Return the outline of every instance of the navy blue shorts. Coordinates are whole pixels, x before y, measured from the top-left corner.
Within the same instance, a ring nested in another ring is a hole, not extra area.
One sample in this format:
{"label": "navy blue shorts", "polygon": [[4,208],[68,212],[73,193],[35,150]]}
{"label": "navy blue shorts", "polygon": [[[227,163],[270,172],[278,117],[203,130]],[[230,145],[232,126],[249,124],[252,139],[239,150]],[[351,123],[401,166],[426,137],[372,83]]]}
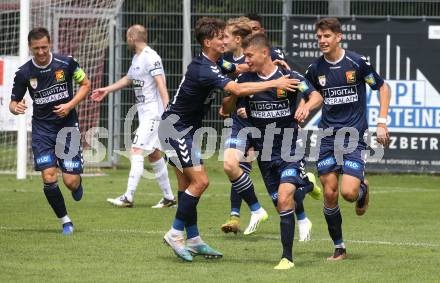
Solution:
{"label": "navy blue shorts", "polygon": [[[342,155],[342,162],[338,165],[335,156],[335,137],[333,136],[331,137],[324,137],[321,142],[319,158],[317,162],[317,170],[319,176],[326,174],[330,172],[335,172],[341,174],[346,174],[357,178],[362,181],[364,180],[365,168],[365,162],[361,151],[366,150],[367,146],[363,140],[359,140],[354,151],[350,153],[346,153]],[[348,139],[344,139],[344,146],[346,147],[348,143]],[[342,141],[339,143],[342,144]]]}
{"label": "navy blue shorts", "polygon": [[[159,127],[159,137],[161,145],[163,151],[166,155],[169,163],[173,166],[179,168],[186,168],[198,166],[203,164],[203,160],[201,158],[201,145],[194,143],[194,134],[198,128],[193,126],[191,130],[185,135],[178,139],[173,138],[169,137],[166,133],[162,133],[164,130],[163,122]],[[189,126],[176,123],[173,127],[179,132],[185,131]],[[200,137],[198,140],[201,141]]]}
{"label": "navy blue shorts", "polygon": [[288,183],[292,184],[296,186],[296,188],[302,187],[308,184],[308,180],[305,174],[304,168],[305,164],[304,160],[299,161],[295,162],[287,162],[283,160],[279,159],[280,160],[266,161],[260,161],[258,162],[261,174],[266,187],[268,193],[273,200],[277,199],[279,185],[283,183]]}
{"label": "navy blue shorts", "polygon": [[34,157],[34,165],[36,171],[42,171],[45,169],[53,167],[59,167],[62,172],[72,174],[81,174],[83,171],[83,163],[84,163],[81,144],[81,138],[78,121],[76,118],[68,118],[62,122],[54,121],[44,121],[33,119],[32,122],[32,149]]}
{"label": "navy blue shorts", "polygon": [[244,131],[240,135],[240,131],[248,127],[253,127],[253,125],[246,119],[241,118],[236,116],[232,116],[233,122],[231,129],[231,134],[225,142],[224,147],[225,149],[230,148],[238,149],[244,153],[247,153],[250,147],[252,147],[251,142],[252,138],[251,134],[247,134],[243,135]]}

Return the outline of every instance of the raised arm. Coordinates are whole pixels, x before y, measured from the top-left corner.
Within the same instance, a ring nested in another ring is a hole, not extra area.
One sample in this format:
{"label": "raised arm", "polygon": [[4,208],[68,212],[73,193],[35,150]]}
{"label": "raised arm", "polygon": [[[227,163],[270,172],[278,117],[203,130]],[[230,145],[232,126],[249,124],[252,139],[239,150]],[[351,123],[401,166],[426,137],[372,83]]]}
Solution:
{"label": "raised arm", "polygon": [[116,82],[108,86],[101,88],[100,88],[93,90],[91,98],[95,101],[98,102],[102,101],[109,93],[119,90],[132,84],[132,80],[129,79],[127,75],[126,75]]}

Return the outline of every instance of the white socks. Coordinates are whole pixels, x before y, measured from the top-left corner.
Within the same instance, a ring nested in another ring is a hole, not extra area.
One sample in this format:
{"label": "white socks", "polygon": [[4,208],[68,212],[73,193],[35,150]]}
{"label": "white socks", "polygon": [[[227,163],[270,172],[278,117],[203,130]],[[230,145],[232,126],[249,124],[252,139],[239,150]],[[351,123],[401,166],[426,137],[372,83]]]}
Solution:
{"label": "white socks", "polygon": [[68,215],[65,216],[61,218],[59,218],[59,220],[62,225],[66,223],[72,222],[70,218],[69,219]]}
{"label": "white socks", "polygon": [[163,193],[164,198],[171,200],[173,200],[174,196],[172,192],[168,176],[168,170],[165,162],[163,158],[162,158],[158,160],[158,161],[150,163],[152,167],[154,173],[156,177],[156,180]]}
{"label": "white socks", "polygon": [[141,177],[143,173],[144,167],[144,159],[143,155],[132,155],[131,158],[131,167],[128,180],[127,189],[125,195],[130,202],[132,202],[138,184]]}
{"label": "white socks", "polygon": [[[131,155],[131,167],[128,180],[127,189],[125,195],[130,202],[132,202],[139,182],[144,170],[144,155]],[[171,200],[173,200],[174,196],[172,192],[168,176],[168,172],[166,164],[163,158],[162,158],[157,161],[150,163],[156,178],[156,180],[163,193],[164,198]]]}

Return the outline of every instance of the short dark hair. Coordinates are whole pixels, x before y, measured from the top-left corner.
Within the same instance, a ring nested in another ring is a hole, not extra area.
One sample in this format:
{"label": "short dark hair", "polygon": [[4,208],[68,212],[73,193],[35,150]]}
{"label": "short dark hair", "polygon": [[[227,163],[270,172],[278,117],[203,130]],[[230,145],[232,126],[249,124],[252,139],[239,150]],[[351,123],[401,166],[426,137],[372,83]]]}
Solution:
{"label": "short dark hair", "polygon": [[269,40],[265,34],[259,33],[257,34],[252,34],[248,36],[243,40],[242,44],[242,48],[245,49],[251,46],[261,46],[269,49],[271,48],[271,44]]}
{"label": "short dark hair", "polygon": [[36,27],[38,28],[33,28],[28,34],[28,42],[29,46],[31,44],[31,40],[37,40],[47,37],[49,42],[50,42],[50,36],[49,32],[46,28],[42,27]]}
{"label": "short dark hair", "polygon": [[195,35],[196,39],[203,48],[204,44],[204,40],[207,39],[212,39],[224,30],[226,25],[224,21],[216,18],[202,17],[196,22],[195,31]]}
{"label": "short dark hair", "polygon": [[337,18],[324,18],[315,23],[315,32],[319,31],[318,30],[318,29],[325,30],[330,30],[335,33],[342,33],[342,31],[341,24]]}
{"label": "short dark hair", "polygon": [[263,26],[262,22],[262,18],[259,14],[253,13],[249,13],[244,16],[248,18],[252,21],[256,21],[259,22],[261,26]]}

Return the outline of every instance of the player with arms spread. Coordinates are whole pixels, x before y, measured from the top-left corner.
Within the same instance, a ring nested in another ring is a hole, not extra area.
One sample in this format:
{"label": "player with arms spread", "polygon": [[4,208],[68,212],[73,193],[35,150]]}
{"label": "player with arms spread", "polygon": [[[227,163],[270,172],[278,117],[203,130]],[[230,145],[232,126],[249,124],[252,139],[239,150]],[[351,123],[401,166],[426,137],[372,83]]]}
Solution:
{"label": "player with arms spread", "polygon": [[[68,215],[63,196],[57,182],[57,166],[61,169],[64,183],[72,193],[73,198],[77,201],[81,200],[83,193],[83,189],[80,175],[83,170],[83,161],[77,112],[75,108],[86,96],[90,89],[90,82],[78,63],[72,57],[51,53],[51,44],[49,32],[44,28],[33,28],[28,35],[28,42],[33,58],[19,68],[15,75],[9,109],[14,115],[24,114],[27,108],[23,98],[27,89],[33,101],[32,136],[32,149],[34,157],[35,170],[40,171],[43,180],[45,196],[63,226],[63,234],[69,235],[73,233],[74,227]],[[72,80],[81,85],[74,95]]]}
{"label": "player with arms spread", "polygon": [[[299,81],[283,77],[267,82],[239,84],[224,76],[216,63],[224,52],[223,33],[226,24],[218,19],[204,17],[197,21],[195,29],[196,38],[202,48],[202,53],[192,60],[174,98],[162,116],[159,133],[161,142],[175,170],[178,182],[178,207],[171,229],[164,235],[164,240],[173,250],[177,256],[187,261],[192,261],[194,255],[203,255],[207,257],[220,258],[222,254],[208,246],[200,237],[197,224],[197,205],[201,196],[208,186],[208,177],[201,159],[200,148],[193,145],[193,141],[200,139],[195,134],[201,126],[204,113],[203,108],[208,110],[218,88],[238,96],[250,94],[257,91],[273,88],[293,90]],[[256,199],[252,184],[248,180],[245,175],[240,190],[240,194],[249,206],[256,204]],[[184,229],[187,235],[186,247],[184,237]]]}
{"label": "player with arms spread", "polygon": [[[389,140],[389,136],[386,124],[390,99],[390,94],[388,86],[374,70],[366,58],[351,51],[342,49],[339,44],[342,38],[342,31],[340,22],[335,18],[325,18],[315,23],[315,29],[320,50],[324,53],[308,69],[306,77],[322,95],[311,99],[297,112],[299,120],[305,119],[311,110],[318,107],[323,103],[322,116],[319,127],[325,130],[331,129],[332,135],[324,137],[321,141],[319,157],[317,163],[317,170],[324,188],[324,213],[330,235],[334,243],[335,250],[332,256],[327,260],[340,260],[346,258],[346,250],[342,235],[342,218],[338,203],[339,187],[339,174],[343,175],[341,179],[341,194],[346,201],[356,202],[355,209],[357,215],[362,215],[367,211],[369,200],[369,190],[368,181],[364,178],[365,162],[362,151],[366,150],[367,146],[363,139],[364,133],[368,130],[366,94],[366,83],[374,90],[379,90],[380,98],[380,112],[377,127],[377,142],[387,147]],[[354,151],[345,154],[341,149],[349,146],[349,139],[354,141]],[[350,133],[342,137],[337,135],[337,131],[347,127],[351,129]],[[342,164],[337,162],[339,156]]]}

